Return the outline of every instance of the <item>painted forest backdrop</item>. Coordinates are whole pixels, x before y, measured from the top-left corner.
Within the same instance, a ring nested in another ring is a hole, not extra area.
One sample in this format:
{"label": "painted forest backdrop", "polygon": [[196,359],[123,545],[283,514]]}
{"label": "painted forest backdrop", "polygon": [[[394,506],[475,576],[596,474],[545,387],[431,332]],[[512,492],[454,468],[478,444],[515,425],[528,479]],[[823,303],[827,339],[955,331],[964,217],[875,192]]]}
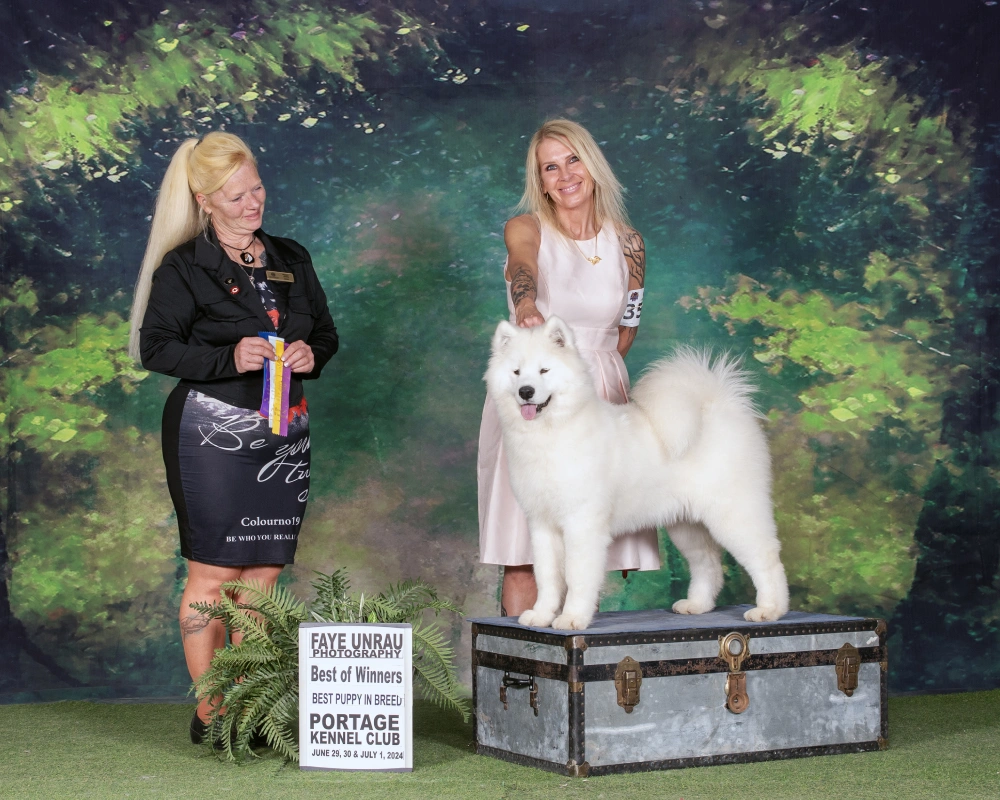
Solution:
{"label": "painted forest backdrop", "polygon": [[[998,387],[1000,236],[1000,8],[995,1],[479,0],[449,4],[424,0],[257,0],[250,2],[6,0],[0,4],[0,400],[0,701],[183,694],[189,686],[175,625],[183,569],[159,451],[159,416],[172,381],[139,369],[125,355],[130,297],[159,180],[178,141],[219,127],[238,133],[257,150],[269,196],[264,228],[310,248],[342,337],[342,350],[309,392],[313,430],[313,493],[295,566],[286,579],[306,595],[313,571],[348,566],[359,589],[422,576],[474,614],[496,614],[497,570],[477,564],[475,454],[489,336],[504,312],[501,229],[519,195],[526,139],[546,116],[570,116],[592,129],[626,187],[633,221],[647,238],[648,270],[644,321],[628,364],[633,374],[673,345],[685,342],[743,353],[759,378],[775,460],[778,519],[795,608],[885,616],[890,625],[892,691],[939,691],[1000,686]],[[665,542],[663,571],[609,580],[602,609],[666,607],[684,591],[684,566]],[[723,602],[748,602],[750,583],[731,563]],[[462,654],[469,646],[458,619],[448,622]]]}

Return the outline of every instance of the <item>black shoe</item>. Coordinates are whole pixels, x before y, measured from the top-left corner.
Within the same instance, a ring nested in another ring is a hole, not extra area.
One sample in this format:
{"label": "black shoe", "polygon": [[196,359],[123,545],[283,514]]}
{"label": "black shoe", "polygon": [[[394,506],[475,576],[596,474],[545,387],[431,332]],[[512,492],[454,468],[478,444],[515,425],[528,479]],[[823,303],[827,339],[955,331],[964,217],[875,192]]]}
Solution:
{"label": "black shoe", "polygon": [[207,738],[209,730],[209,725],[201,720],[195,710],[190,725],[190,737],[193,744],[199,745],[204,743]]}
{"label": "black shoe", "polygon": [[[190,736],[192,743],[198,745],[202,744],[207,740],[210,728],[209,724],[203,722],[195,711],[190,724]],[[258,729],[253,732],[250,738],[249,743],[250,748],[254,750],[269,747],[266,736],[263,732]],[[213,742],[214,749],[221,749],[222,744],[217,737]]]}
{"label": "black shoe", "polygon": [[221,736],[221,721],[217,721],[213,732],[213,726],[202,721],[195,711],[190,724],[190,736],[192,743],[198,745],[206,743],[210,738],[213,749],[217,751],[224,749],[224,745]]}

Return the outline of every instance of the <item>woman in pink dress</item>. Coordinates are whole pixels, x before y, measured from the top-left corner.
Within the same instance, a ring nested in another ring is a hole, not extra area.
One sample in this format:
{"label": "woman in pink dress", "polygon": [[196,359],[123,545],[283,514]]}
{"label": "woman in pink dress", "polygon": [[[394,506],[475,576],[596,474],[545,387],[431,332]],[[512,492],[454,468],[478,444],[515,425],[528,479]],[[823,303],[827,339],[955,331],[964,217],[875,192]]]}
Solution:
{"label": "woman in pink dress", "polygon": [[[644,284],[645,254],[643,238],[629,223],[622,199],[622,188],[593,137],[576,122],[559,119],[547,121],[531,138],[526,161],[525,190],[518,209],[526,212],[507,221],[504,235],[507,252],[505,275],[510,321],[523,328],[541,325],[549,315],[558,315],[572,327],[579,350],[590,366],[597,391],[611,403],[626,403],[630,381],[623,360],[636,336]],[[486,399],[479,440],[478,473],[481,562],[504,565],[501,605],[503,615],[517,616],[533,606],[537,595],[528,525],[510,487],[498,416],[490,397]],[[614,540],[608,554],[608,570],[659,569],[657,531],[652,528]]]}

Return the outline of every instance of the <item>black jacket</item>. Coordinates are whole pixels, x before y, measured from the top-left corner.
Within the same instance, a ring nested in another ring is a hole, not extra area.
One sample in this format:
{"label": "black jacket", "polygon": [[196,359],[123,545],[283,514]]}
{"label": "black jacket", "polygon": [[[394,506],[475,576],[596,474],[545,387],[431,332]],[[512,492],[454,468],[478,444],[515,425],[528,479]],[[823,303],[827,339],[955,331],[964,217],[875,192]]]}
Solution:
{"label": "black jacket", "polygon": [[[238,374],[234,359],[235,345],[244,337],[276,331],[245,271],[227,256],[211,231],[169,251],[154,274],[149,301],[140,332],[141,362],[146,369],[181,378],[179,383],[241,408],[260,408],[263,388],[263,370]],[[261,230],[256,231],[267,252],[267,270],[293,273],[294,282],[269,281],[283,315],[277,333],[288,343],[304,339],[312,349],[316,366],[310,374],[293,373],[289,399],[290,405],[297,405],[303,397],[302,379],[315,379],[338,348],[337,332],[327,306],[327,299],[313,268],[308,252],[293,240],[268,236]]]}

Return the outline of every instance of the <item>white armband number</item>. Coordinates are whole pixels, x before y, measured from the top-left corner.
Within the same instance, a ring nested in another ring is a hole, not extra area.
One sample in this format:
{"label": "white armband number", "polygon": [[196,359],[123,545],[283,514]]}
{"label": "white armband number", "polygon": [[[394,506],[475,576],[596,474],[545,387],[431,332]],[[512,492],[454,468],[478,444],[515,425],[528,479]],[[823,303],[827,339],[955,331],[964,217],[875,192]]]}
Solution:
{"label": "white armband number", "polygon": [[619,324],[620,326],[631,327],[637,327],[640,323],[640,318],[642,307],[644,288],[628,290],[627,299],[625,310]]}

